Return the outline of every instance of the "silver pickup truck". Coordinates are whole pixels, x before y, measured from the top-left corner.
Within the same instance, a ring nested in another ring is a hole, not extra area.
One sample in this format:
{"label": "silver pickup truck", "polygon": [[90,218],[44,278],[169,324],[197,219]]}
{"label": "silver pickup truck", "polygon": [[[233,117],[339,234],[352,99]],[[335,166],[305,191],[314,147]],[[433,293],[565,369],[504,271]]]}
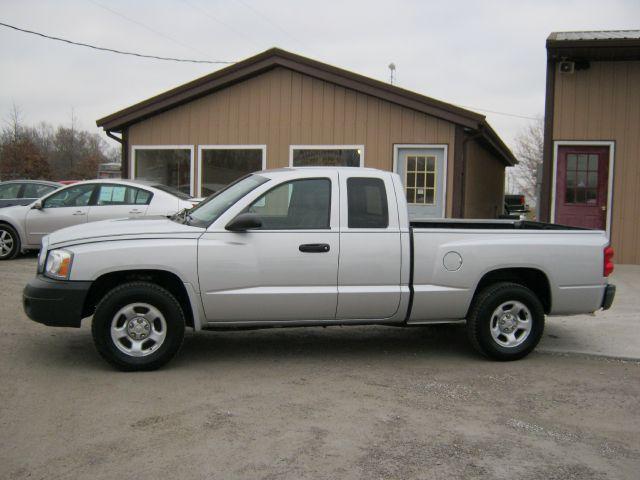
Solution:
{"label": "silver pickup truck", "polygon": [[398,174],[361,168],[296,168],[257,172],[241,179],[191,209],[172,216],[104,221],[60,230],[44,238],[38,261],[38,274],[24,289],[24,310],[30,318],[45,325],[79,327],[82,319],[93,315],[92,332],[97,351],[111,364],[123,370],[147,370],[157,368],[172,358],[181,346],[186,326],[201,330],[368,324],[413,326],[465,321],[470,342],[482,354],[498,360],[521,359],[535,348],[543,333],[545,315],[570,315],[610,308],[616,289],[607,282],[613,253],[604,232],[522,221],[475,221],[441,220],[409,221],[404,190]]}

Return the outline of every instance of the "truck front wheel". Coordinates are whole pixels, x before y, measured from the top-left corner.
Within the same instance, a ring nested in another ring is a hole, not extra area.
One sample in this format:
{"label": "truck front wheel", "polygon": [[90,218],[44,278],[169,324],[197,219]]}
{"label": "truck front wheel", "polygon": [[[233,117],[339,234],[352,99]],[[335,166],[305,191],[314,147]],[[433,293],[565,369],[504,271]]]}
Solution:
{"label": "truck front wheel", "polygon": [[159,368],[175,356],[183,342],[185,327],[185,319],[181,306],[171,293],[158,285],[147,282],[128,282],[109,291],[97,305],[92,324],[92,333],[95,346],[102,357],[113,366],[123,371],[152,370]]}
{"label": "truck front wheel", "polygon": [[480,292],[474,299],[467,321],[467,331],[469,339],[477,351],[484,355],[494,359],[504,361],[515,360],[525,357],[536,347],[543,334],[545,316],[543,307],[540,301],[532,291],[523,285],[509,282],[501,282],[489,286]]}

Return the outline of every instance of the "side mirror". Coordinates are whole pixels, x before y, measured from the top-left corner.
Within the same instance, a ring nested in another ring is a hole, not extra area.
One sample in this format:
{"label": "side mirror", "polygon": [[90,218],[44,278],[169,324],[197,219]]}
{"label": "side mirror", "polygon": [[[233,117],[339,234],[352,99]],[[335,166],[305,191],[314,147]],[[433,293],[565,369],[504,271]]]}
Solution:
{"label": "side mirror", "polygon": [[31,208],[34,209],[38,210],[42,210],[43,209],[43,205],[42,205],[41,201],[38,200],[33,204]]}
{"label": "side mirror", "polygon": [[262,227],[262,222],[259,216],[255,214],[251,213],[242,213],[236,217],[230,222],[225,226],[226,230],[237,232],[240,232],[252,229],[256,229]]}

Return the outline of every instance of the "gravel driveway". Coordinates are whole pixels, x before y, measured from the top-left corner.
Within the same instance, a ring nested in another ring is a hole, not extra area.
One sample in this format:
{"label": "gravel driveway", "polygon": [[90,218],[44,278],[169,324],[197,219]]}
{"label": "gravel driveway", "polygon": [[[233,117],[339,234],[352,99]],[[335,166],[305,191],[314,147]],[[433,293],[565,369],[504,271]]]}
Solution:
{"label": "gravel driveway", "polygon": [[637,479],[640,468],[640,363],[537,352],[517,363],[490,362],[476,356],[467,344],[462,327],[400,329],[389,327],[316,328],[188,335],[180,355],[161,371],[131,374],[116,372],[103,363],[93,349],[88,322],[80,330],[47,328],[29,321],[22,312],[20,295],[23,285],[36,269],[34,256],[0,264],[2,310],[0,314],[0,478],[19,479],[193,478],[198,479],[458,479]]}

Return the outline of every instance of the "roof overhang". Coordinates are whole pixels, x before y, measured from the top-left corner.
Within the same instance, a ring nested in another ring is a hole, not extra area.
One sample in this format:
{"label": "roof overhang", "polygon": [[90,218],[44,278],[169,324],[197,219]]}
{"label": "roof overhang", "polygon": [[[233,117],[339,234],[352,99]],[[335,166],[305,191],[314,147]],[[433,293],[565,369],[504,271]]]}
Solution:
{"label": "roof overhang", "polygon": [[486,121],[485,116],[408,90],[276,48],[273,48],[259,54],[187,83],[97,120],[97,125],[108,131],[121,131],[130,125],[248,79],[252,78],[275,68],[281,67],[375,97],[481,132],[483,137],[491,145],[507,165],[518,163],[512,153]]}
{"label": "roof overhang", "polygon": [[[555,59],[579,59],[599,61],[615,61],[636,60],[640,60],[640,38],[581,38],[559,39],[559,32],[554,32],[547,37],[546,46],[550,58]],[[607,33],[605,32],[593,32],[596,33]]]}

